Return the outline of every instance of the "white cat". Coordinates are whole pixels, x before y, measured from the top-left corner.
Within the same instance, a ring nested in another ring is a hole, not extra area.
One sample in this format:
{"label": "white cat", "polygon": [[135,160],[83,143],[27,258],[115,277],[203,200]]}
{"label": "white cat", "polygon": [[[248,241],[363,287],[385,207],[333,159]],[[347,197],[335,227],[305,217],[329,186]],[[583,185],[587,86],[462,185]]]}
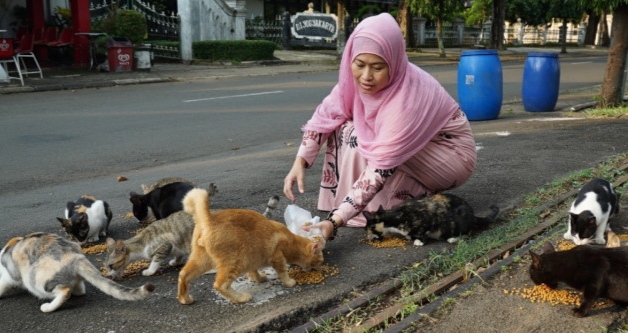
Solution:
{"label": "white cat", "polygon": [[65,211],[65,218],[57,218],[63,227],[70,239],[78,241],[79,243],[92,242],[98,242],[101,236],[107,236],[109,225],[112,219],[112,213],[107,202],[102,200],[98,200],[93,197],[84,195],[75,202],[68,202]]}

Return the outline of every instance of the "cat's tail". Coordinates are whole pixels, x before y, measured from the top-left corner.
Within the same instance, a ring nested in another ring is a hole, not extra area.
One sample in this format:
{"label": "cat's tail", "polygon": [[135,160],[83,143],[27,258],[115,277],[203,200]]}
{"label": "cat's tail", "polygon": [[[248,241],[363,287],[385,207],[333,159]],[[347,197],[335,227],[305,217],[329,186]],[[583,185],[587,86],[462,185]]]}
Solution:
{"label": "cat's tail", "polygon": [[124,286],[102,276],[101,272],[96,268],[86,259],[78,264],[77,271],[84,279],[95,287],[102,291],[102,292],[120,300],[133,301],[141,300],[148,296],[155,290],[154,284],[148,283],[136,288],[132,288]]}
{"label": "cat's tail", "polygon": [[188,192],[182,200],[183,204],[184,211],[192,216],[195,224],[209,224],[210,217],[209,195],[208,191],[200,188],[194,188]]}
{"label": "cat's tail", "polygon": [[262,215],[268,219],[272,217],[272,212],[277,208],[279,200],[279,196],[275,195],[276,196],[271,197],[268,202],[265,210]]}
{"label": "cat's tail", "polygon": [[490,205],[491,213],[488,215],[484,217],[476,217],[475,219],[476,223],[476,229],[478,229],[482,230],[488,228],[491,224],[495,222],[496,218],[500,211],[499,207],[495,205]]}

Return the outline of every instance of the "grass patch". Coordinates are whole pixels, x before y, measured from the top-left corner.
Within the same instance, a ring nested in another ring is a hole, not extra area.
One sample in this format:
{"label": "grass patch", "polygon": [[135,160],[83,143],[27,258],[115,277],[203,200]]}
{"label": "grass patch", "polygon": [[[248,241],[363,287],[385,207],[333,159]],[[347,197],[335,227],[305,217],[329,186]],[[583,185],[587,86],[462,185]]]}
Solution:
{"label": "grass patch", "polygon": [[589,109],[583,112],[583,113],[587,118],[598,119],[611,118],[615,118],[628,117],[628,106],[621,106],[623,107]]}

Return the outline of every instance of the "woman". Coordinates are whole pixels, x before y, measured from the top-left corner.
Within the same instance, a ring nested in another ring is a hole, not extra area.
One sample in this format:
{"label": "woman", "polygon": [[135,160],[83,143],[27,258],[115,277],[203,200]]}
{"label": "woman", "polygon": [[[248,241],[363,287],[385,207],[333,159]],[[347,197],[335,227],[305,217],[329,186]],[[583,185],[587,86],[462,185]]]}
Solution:
{"label": "woman", "polygon": [[475,167],[476,155],[474,139],[468,120],[455,101],[432,76],[408,61],[403,36],[395,19],[386,13],[364,19],[355,29],[348,40],[341,60],[338,83],[318,107],[312,117],[303,128],[303,140],[293,165],[284,181],[284,193],[289,200],[294,201],[293,187],[296,182],[299,193],[304,193],[305,169],[311,167],[323,142],[327,144],[318,205],[318,209],[330,212],[328,218],[316,225],[328,241],[336,236],[338,228],[343,226],[364,227],[366,223],[362,210],[376,211],[380,205],[386,209],[394,208],[408,198],[432,194],[462,185],[471,175]]}

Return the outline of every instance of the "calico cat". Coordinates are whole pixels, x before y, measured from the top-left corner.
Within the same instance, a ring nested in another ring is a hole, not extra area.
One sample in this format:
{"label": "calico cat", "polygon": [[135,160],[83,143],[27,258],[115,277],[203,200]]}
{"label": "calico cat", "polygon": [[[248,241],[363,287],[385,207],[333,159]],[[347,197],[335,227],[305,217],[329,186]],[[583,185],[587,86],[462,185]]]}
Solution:
{"label": "calico cat", "polygon": [[544,246],[543,253],[539,255],[531,251],[532,261],[529,272],[531,280],[536,284],[544,284],[553,289],[561,282],[583,292],[582,300],[580,307],[574,308],[572,313],[577,317],[586,317],[598,297],[607,298],[622,303],[628,303],[628,247],[620,247],[610,248],[590,245],[578,246],[566,251],[555,251],[551,243],[547,242]]}
{"label": "calico cat", "polygon": [[158,187],[146,194],[142,195],[135,192],[130,192],[130,201],[133,206],[133,214],[139,221],[143,221],[147,217],[149,207],[152,212],[156,220],[162,219],[175,212],[183,209],[181,201],[187,192],[193,188],[193,186],[184,182],[175,182]]}
{"label": "calico cat", "polygon": [[576,199],[572,204],[569,213],[568,230],[564,233],[563,237],[578,245],[591,244],[605,244],[604,233],[611,230],[608,219],[619,211],[619,194],[615,192],[611,183],[605,180],[599,178],[595,178],[583,186],[578,193]]}
{"label": "calico cat", "polygon": [[137,288],[129,288],[116,283],[102,276],[99,270],[93,266],[83,253],[79,245],[54,234],[38,232],[22,237],[16,237],[10,240],[0,252],[0,297],[13,287],[19,287],[27,290],[35,296],[41,299],[52,299],[52,301],[41,305],[40,310],[44,312],[51,312],[56,310],[73,295],[85,295],[85,280],[103,292],[118,299],[132,301],[140,300],[151,294],[155,287],[151,284],[146,284]]}
{"label": "calico cat", "polygon": [[87,242],[98,242],[101,236],[107,236],[109,225],[112,219],[112,212],[109,207],[108,203],[102,200],[98,200],[91,196],[84,195],[75,202],[67,202],[65,213],[65,218],[61,218],[57,217],[67,235],[71,239],[83,244]]}
{"label": "calico cat", "polygon": [[287,270],[289,264],[296,264],[306,270],[320,267],[323,262],[323,251],[324,243],[311,241],[307,238],[293,234],[284,224],[267,219],[260,213],[245,209],[228,209],[210,212],[207,190],[193,189],[183,198],[184,210],[193,216],[195,224],[192,240],[192,249],[189,259],[180,272],[178,282],[178,301],[183,304],[190,304],[194,302],[188,291],[189,283],[205,272],[213,268],[217,270],[214,288],[227,299],[237,303],[243,303],[251,300],[251,294],[234,290],[231,285],[236,278],[245,273],[254,281],[263,283],[267,279],[257,271],[263,267],[272,266],[285,286],[290,287],[295,285],[295,280],[289,277]]}
{"label": "calico cat", "polygon": [[116,240],[107,237],[107,255],[104,265],[108,275],[114,278],[120,278],[123,274],[126,267],[132,262],[139,260],[151,260],[150,266],[141,273],[145,276],[149,276],[155,273],[166,259],[171,258],[168,265],[175,266],[182,262],[182,258],[189,255],[194,224],[191,216],[183,211],[174,213],[163,219],[153,222],[135,236],[127,240]]}
{"label": "calico cat", "polygon": [[459,237],[485,228],[494,221],[499,212],[499,208],[494,205],[490,207],[492,211],[490,215],[484,218],[475,216],[472,207],[463,199],[455,195],[447,193],[440,193],[433,196],[409,199],[405,201],[396,208],[384,210],[381,205],[375,213],[366,211],[362,212],[366,219],[367,239],[372,240],[381,240],[386,233],[397,233],[415,241],[414,246],[423,246],[429,239],[440,240],[447,240],[450,244],[458,241]]}

